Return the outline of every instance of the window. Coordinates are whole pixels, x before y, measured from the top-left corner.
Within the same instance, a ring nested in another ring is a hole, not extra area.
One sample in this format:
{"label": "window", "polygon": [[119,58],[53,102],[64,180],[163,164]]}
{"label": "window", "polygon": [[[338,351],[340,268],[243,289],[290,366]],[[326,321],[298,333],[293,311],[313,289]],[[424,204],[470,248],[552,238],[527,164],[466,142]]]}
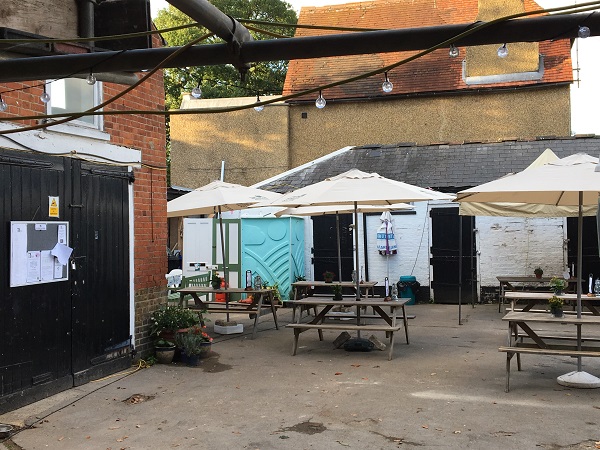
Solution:
{"label": "window", "polygon": [[[97,81],[94,85],[90,85],[83,79],[69,78],[51,81],[46,84],[46,91],[50,96],[50,100],[47,105],[49,114],[57,114],[79,112],[89,109],[101,103],[102,83]],[[103,125],[102,120],[102,116],[85,116],[69,123],[95,128],[101,130]]]}

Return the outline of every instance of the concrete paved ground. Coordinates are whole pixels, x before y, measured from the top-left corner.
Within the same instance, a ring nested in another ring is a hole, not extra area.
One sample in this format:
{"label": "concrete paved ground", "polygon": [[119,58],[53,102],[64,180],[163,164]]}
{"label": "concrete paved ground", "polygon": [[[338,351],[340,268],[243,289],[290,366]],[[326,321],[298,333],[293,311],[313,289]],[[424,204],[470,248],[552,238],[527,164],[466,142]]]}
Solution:
{"label": "concrete paved ground", "polygon": [[[291,449],[383,449],[404,448],[567,449],[600,448],[600,389],[586,390],[558,386],[555,378],[576,368],[573,358],[523,355],[523,372],[511,371],[511,392],[505,393],[505,354],[496,350],[506,341],[506,327],[496,305],[463,306],[464,325],[458,325],[457,306],[424,304],[406,307],[416,318],[409,321],[410,345],[405,344],[402,330],[397,336],[393,360],[388,362],[386,350],[361,353],[333,349],[331,343],[339,332],[325,332],[325,342],[318,342],[316,330],[301,334],[298,355],[291,357],[292,331],[283,327],[277,332],[268,316],[262,317],[257,338],[250,340],[251,324],[246,320],[245,335],[218,336],[213,346],[214,354],[195,369],[177,364],[154,366],[86,385],[0,417],[0,423],[30,424],[3,443],[9,449]],[[600,358],[583,359],[584,370],[600,376]],[[291,309],[280,309],[280,326],[291,321]]]}

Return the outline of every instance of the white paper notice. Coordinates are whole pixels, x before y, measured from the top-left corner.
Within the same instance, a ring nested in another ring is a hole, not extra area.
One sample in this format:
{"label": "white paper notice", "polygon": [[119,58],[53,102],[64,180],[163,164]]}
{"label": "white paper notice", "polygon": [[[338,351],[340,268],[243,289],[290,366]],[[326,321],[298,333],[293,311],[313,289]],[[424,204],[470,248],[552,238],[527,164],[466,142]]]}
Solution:
{"label": "white paper notice", "polygon": [[11,226],[11,286],[17,286],[26,284],[27,278],[27,228],[26,224],[18,223],[13,223]]}
{"label": "white paper notice", "polygon": [[65,265],[68,261],[73,249],[61,243],[57,243],[51,251],[51,254],[57,258],[61,265]]}
{"label": "white paper notice", "polygon": [[64,278],[63,275],[63,269],[64,265],[61,264],[57,258],[53,257],[54,263],[54,278],[56,279],[60,279]]}
{"label": "white paper notice", "polygon": [[37,282],[40,281],[41,269],[40,259],[41,259],[41,251],[28,251],[27,254],[27,270],[26,281],[29,283]]}
{"label": "white paper notice", "polygon": [[66,229],[67,229],[66,225],[58,225],[58,238],[57,242],[61,244],[67,244],[67,242],[66,237],[67,239],[66,233]]}
{"label": "white paper notice", "polygon": [[50,281],[54,279],[54,269],[55,257],[51,255],[50,250],[42,250],[41,253],[41,281]]}

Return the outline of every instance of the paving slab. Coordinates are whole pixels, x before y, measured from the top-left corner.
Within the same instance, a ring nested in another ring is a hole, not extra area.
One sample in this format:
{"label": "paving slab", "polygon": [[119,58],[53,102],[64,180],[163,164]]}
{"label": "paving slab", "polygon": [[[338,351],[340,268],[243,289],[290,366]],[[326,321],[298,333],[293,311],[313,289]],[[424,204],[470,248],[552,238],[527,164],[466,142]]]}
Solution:
{"label": "paving slab", "polygon": [[[9,449],[222,449],[393,449],[398,448],[573,449],[600,448],[600,389],[577,389],[559,385],[555,378],[576,368],[576,359],[552,356],[522,355],[523,371],[511,370],[511,392],[504,393],[506,355],[497,349],[506,342],[507,324],[502,322],[497,305],[462,306],[463,325],[458,324],[458,306],[421,304],[407,306],[407,312],[416,316],[409,321],[410,345],[396,338],[393,360],[388,361],[386,351],[352,352],[334,348],[333,343],[340,331],[324,331],[324,341],[319,341],[316,329],[301,334],[297,356],[291,356],[293,332],[283,326],[291,321],[291,309],[279,309],[280,329],[275,330],[272,320],[261,318],[257,338],[251,340],[251,321],[247,321],[243,335],[216,336],[212,356],[194,368],[179,364],[159,365],[131,371],[88,384],[1,416],[0,423],[13,423],[23,428],[3,443]],[[600,376],[600,358],[584,358],[583,370]],[[385,343],[384,333],[376,335]]]}

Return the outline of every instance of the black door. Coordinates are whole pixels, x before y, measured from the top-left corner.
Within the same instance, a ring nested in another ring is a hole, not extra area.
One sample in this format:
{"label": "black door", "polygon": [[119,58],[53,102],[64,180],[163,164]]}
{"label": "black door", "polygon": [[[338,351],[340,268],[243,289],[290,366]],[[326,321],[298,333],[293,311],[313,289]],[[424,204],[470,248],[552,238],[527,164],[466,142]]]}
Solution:
{"label": "black door", "polygon": [[313,217],[313,261],[315,273],[315,280],[322,280],[324,279],[322,274],[326,271],[330,271],[336,274],[334,280],[339,281],[351,281],[351,278],[354,265],[353,258],[353,238],[351,226],[353,219],[353,214],[339,214],[340,245],[341,265],[342,270],[340,275],[338,265],[338,256],[336,214]]}
{"label": "black door", "polygon": [[[473,230],[473,216],[458,216],[458,208],[431,208],[432,241],[431,254],[431,262],[433,274],[431,283],[436,303],[457,304],[459,296],[459,274],[461,283],[460,287],[462,303],[469,303],[473,300],[474,292],[474,282],[476,278],[475,259],[475,246]],[[460,250],[461,234],[462,232],[462,259]],[[459,268],[462,263],[462,272]]]}
{"label": "black door", "polygon": [[[595,216],[583,217],[582,250],[582,264],[583,292],[588,294],[589,288],[588,278],[591,273],[594,280],[600,276],[600,262],[598,246],[598,236]],[[577,253],[578,231],[578,218],[570,216],[567,221],[568,253],[568,264],[570,269],[574,263],[575,269],[575,273],[571,276],[577,276]]]}
{"label": "black door", "polygon": [[[92,377],[113,372],[129,366],[128,350],[129,334],[128,182],[127,172],[123,169],[94,168],[74,159],[21,153],[2,149],[0,153],[0,187],[3,193],[0,209],[2,227],[0,251],[0,334],[3,344],[0,348],[0,413],[11,410],[82,383]],[[49,221],[69,221],[69,244],[73,251],[74,270],[69,263],[69,280],[11,288],[9,279],[10,267],[10,221]],[[49,218],[48,196],[59,196],[59,218]]]}

